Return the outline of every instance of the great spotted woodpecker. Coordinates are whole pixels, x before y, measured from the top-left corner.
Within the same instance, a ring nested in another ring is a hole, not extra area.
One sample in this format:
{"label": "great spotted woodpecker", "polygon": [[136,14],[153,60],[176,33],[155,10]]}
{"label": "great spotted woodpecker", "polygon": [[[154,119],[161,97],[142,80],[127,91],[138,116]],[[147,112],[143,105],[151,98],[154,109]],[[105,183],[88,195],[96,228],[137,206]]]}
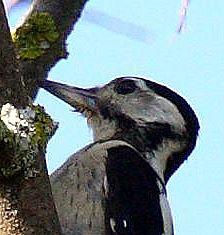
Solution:
{"label": "great spotted woodpecker", "polygon": [[66,235],[73,234],[88,235],[174,235],[171,213],[166,194],[166,183],[171,176],[188,157],[194,148],[199,130],[198,120],[194,112],[187,102],[175,92],[164,86],[142,78],[134,77],[120,77],[99,88],[83,89],[45,80],[40,86],[54,95],[68,103],[87,118],[88,125],[93,129],[94,142],[69,158],[62,167],[52,174],[51,179],[53,193],[63,230]]}

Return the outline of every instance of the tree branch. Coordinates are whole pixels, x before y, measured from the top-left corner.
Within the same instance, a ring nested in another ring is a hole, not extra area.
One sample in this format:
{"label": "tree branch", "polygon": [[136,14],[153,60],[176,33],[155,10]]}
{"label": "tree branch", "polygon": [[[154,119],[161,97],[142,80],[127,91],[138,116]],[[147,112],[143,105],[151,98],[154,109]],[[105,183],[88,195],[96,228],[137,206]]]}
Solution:
{"label": "tree branch", "polygon": [[[38,234],[42,235],[47,234],[60,234],[59,222],[53,201],[49,179],[46,167],[46,163],[42,152],[38,149],[35,156],[20,155],[18,148],[20,139],[13,134],[2,121],[3,117],[3,112],[1,112],[0,121],[0,234],[4,235],[11,234]],[[0,105],[1,110],[4,104],[9,102],[17,107],[21,107],[28,104],[28,98],[26,94],[14,48],[4,8],[2,1],[0,1],[0,95]],[[34,157],[32,167],[38,170],[38,177],[24,177],[24,171],[28,171],[28,165],[25,164],[30,161]]]}
{"label": "tree branch", "polygon": [[30,97],[35,98],[38,89],[36,85],[36,80],[41,80],[46,78],[49,71],[61,58],[66,58],[68,54],[66,50],[66,41],[67,37],[71,31],[75,23],[79,18],[87,0],[66,0],[62,1],[58,0],[53,1],[49,0],[35,0],[32,9],[21,27],[23,28],[35,14],[37,15],[43,13],[48,15],[52,20],[56,28],[55,33],[59,35],[56,40],[48,41],[44,44],[42,41],[40,46],[43,50],[43,53],[35,58],[20,58],[21,65],[24,79]]}
{"label": "tree branch", "polygon": [[[72,0],[62,1],[44,1],[36,0],[30,13],[21,27],[19,28],[14,36],[14,46],[12,41],[8,24],[2,1],[0,0],[0,91],[1,95],[0,100],[1,109],[3,104],[10,102],[17,108],[28,106],[29,100],[29,96],[34,97],[37,91],[36,84],[36,80],[46,78],[48,71],[62,58],[66,58],[67,54],[65,40],[72,29],[73,25],[78,19],[86,1],[76,1]],[[21,145],[23,139],[9,131],[1,119],[0,122],[0,232],[2,235],[11,234],[36,234],[40,235],[51,234],[61,234],[58,217],[55,209],[44,154],[44,150],[38,141],[36,154],[29,152],[28,155],[21,155],[18,149],[18,144]],[[29,41],[30,35],[35,35],[37,38],[31,38],[31,42],[35,41],[36,45],[31,43],[31,47],[27,48],[25,46]],[[41,140],[47,137],[40,136],[36,139]],[[49,121],[45,118],[39,122],[47,122]],[[33,169],[29,169],[31,161]],[[46,26],[49,28],[42,28],[38,26]]]}
{"label": "tree branch", "polygon": [[10,31],[7,20],[4,8],[3,2],[1,0],[0,3],[0,95],[1,93],[0,99],[0,103],[1,107],[4,103],[10,102],[18,106],[21,106],[25,104],[27,100],[25,96],[22,96],[18,97],[17,95],[18,91],[20,91],[24,89],[23,85],[22,87],[21,79],[19,71],[19,67],[17,62],[13,44]]}

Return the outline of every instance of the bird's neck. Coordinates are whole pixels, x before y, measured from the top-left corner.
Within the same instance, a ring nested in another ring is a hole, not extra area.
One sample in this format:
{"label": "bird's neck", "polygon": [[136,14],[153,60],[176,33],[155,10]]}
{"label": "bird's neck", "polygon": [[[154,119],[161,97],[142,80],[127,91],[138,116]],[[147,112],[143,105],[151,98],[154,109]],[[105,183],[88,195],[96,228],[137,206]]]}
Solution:
{"label": "bird's neck", "polygon": [[164,176],[164,175],[166,168],[168,159],[172,156],[172,154],[179,151],[182,147],[182,143],[176,139],[163,137],[158,135],[156,136],[153,132],[151,135],[147,133],[147,139],[146,136],[143,130],[142,131],[138,129],[138,131],[123,132],[113,137],[115,138],[113,139],[117,139],[125,141],[130,144],[140,152],[144,158],[148,161],[151,166],[155,171],[163,182],[165,183]]}
{"label": "bird's neck", "polygon": [[139,124],[131,119],[126,118],[117,116],[115,121],[108,119],[99,119],[93,117],[90,123],[92,127],[94,136],[94,141],[107,140],[122,140],[128,143],[141,153],[143,157],[147,160],[164,183],[164,175],[166,168],[167,160],[171,157],[173,153],[181,150],[183,141],[181,136],[174,132],[169,124],[164,123],[151,122],[153,123],[146,123],[140,126]]}

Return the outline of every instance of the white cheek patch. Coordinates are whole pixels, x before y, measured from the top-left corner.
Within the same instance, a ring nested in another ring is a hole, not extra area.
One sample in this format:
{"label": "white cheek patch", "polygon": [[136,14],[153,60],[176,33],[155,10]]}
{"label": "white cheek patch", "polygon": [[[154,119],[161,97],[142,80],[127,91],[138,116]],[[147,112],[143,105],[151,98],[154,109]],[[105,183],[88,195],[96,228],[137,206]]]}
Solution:
{"label": "white cheek patch", "polygon": [[168,123],[175,129],[182,132],[186,131],[185,122],[181,114],[175,105],[167,99],[163,97],[158,95],[151,89],[147,86],[144,80],[138,78],[132,77],[127,77],[127,80],[131,80],[134,81],[141,91],[143,95],[139,96],[138,95],[128,102],[122,102],[126,104],[121,105],[122,112],[127,114],[135,120],[139,120],[139,123],[150,122]]}
{"label": "white cheek patch", "polygon": [[185,122],[181,114],[175,105],[174,105],[168,100],[167,99],[160,96],[158,96],[153,100],[149,106],[150,112],[150,118],[151,116],[154,120],[155,121],[162,123],[168,123],[172,126],[180,130],[181,131],[185,131]]}
{"label": "white cheek patch", "polygon": [[182,132],[186,131],[185,124],[185,122],[181,114],[174,104],[173,104],[167,99],[157,95],[150,92],[150,94],[146,94],[139,98],[133,99],[132,102],[126,103],[122,106],[122,112],[128,114],[132,119],[137,121],[139,124],[144,125],[144,123],[151,122],[165,123],[169,124],[175,129],[178,131]]}

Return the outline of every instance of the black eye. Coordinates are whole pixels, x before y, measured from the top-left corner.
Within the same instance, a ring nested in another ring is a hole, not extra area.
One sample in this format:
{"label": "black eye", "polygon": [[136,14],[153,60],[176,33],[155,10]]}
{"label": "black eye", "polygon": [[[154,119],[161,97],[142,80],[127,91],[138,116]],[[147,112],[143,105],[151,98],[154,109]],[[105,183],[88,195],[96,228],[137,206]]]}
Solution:
{"label": "black eye", "polygon": [[124,94],[122,95],[128,94],[134,92],[137,87],[136,88],[135,81],[129,80],[125,80],[127,81],[122,81],[115,85],[114,90],[119,94]]}

